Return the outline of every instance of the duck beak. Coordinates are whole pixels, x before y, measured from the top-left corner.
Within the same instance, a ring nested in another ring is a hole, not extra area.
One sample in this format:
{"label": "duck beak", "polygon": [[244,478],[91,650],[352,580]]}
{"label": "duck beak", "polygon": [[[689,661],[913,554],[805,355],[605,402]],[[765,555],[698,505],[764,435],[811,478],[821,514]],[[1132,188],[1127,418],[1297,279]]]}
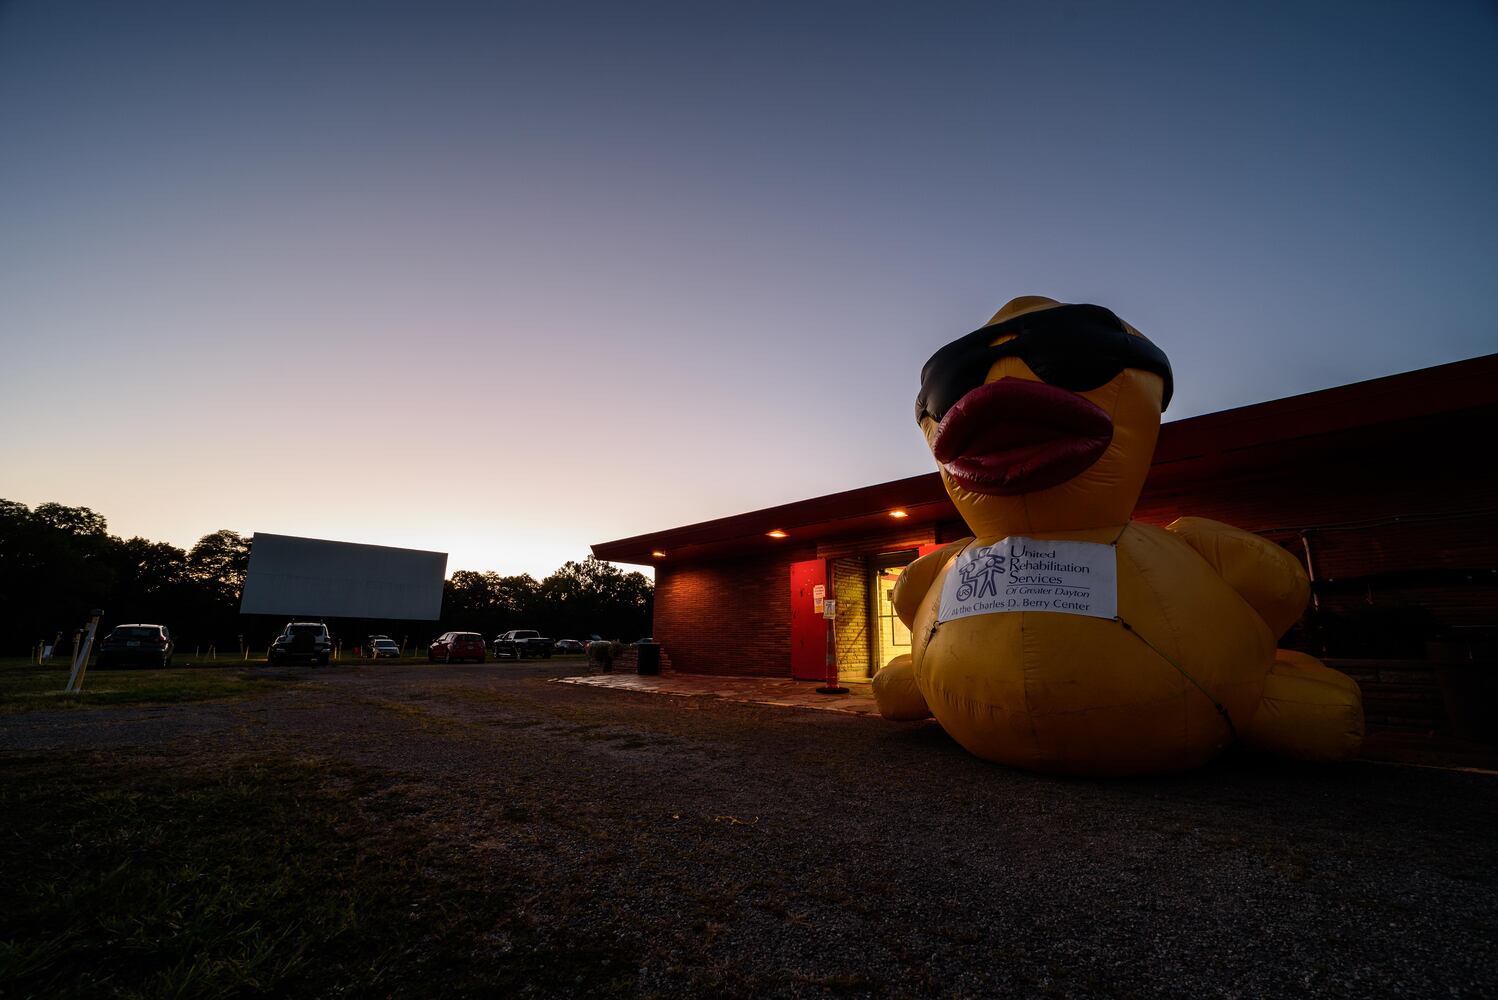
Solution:
{"label": "duck beak", "polygon": [[1014,495],[1037,492],[1068,481],[1096,462],[1111,443],[1114,427],[1108,413],[1080,395],[1041,382],[1006,377],[971,390],[952,406],[938,425],[931,449],[949,478],[961,488],[981,494]]}

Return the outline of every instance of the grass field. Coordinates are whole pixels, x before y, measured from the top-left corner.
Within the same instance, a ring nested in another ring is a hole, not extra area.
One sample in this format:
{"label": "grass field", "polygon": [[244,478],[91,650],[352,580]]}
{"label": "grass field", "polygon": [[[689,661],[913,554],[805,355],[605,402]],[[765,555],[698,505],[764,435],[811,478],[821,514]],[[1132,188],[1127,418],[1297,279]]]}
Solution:
{"label": "grass field", "polygon": [[[563,956],[514,920],[514,898],[492,872],[477,881],[447,849],[403,778],[381,768],[301,759],[284,753],[182,754],[180,750],[147,753],[6,753],[0,773],[0,842],[7,846],[0,884],[0,997],[210,998],[248,996],[427,996],[437,980],[446,996],[504,995],[519,990],[607,996],[629,991],[633,964],[585,946]],[[0,660],[0,714],[92,711],[105,726],[117,707],[244,701],[325,678],[331,668],[231,664],[89,672],[84,694],[64,695],[69,666]]]}
{"label": "grass field", "polygon": [[134,704],[163,704],[243,697],[296,682],[284,676],[238,665],[160,669],[104,670],[90,668],[85,677],[84,690],[77,694],[64,693],[71,667],[65,662],[38,666],[24,660],[0,660],[0,714]]}
{"label": "grass field", "polygon": [[[28,756],[11,762],[0,792],[0,833],[10,858],[0,874],[0,995],[20,997],[225,997],[245,995],[346,996],[423,995],[440,978],[445,994],[506,993],[521,983],[604,993],[625,967],[561,957],[529,945],[512,919],[513,898],[465,877],[452,854],[439,851],[390,777],[376,770],[270,760],[223,767],[122,765],[94,757],[82,761]],[[513,938],[504,951],[483,944],[498,933]]]}
{"label": "grass field", "polygon": [[[231,658],[191,663],[166,669],[100,669],[91,666],[85,675],[84,690],[78,694],[64,693],[71,667],[66,657],[41,666],[20,658],[0,658],[0,714],[82,708],[93,706],[164,704],[246,697],[315,677],[315,670],[289,671],[282,668],[267,668],[264,656],[251,655],[247,661]],[[427,663],[425,656],[382,660],[372,664],[377,667],[400,667]],[[350,658],[338,661],[336,665],[363,665],[369,662]],[[555,660],[583,662],[583,657],[559,657]],[[515,664],[513,660],[489,661],[495,664]]]}
{"label": "grass field", "polygon": [[[1498,872],[1492,864],[1492,830],[1498,827],[1498,779],[1482,774],[1375,765],[1304,766],[1233,754],[1201,771],[1129,781],[1057,779],[996,767],[966,754],[937,727],[699,698],[664,697],[552,682],[579,669],[574,663],[388,664],[106,672],[98,677],[131,702],[85,702],[86,710],[19,710],[0,718],[0,997],[713,997],[734,998],[1011,996],[1350,998],[1489,995],[1498,975]],[[0,666],[5,703],[50,700],[64,671]]]}

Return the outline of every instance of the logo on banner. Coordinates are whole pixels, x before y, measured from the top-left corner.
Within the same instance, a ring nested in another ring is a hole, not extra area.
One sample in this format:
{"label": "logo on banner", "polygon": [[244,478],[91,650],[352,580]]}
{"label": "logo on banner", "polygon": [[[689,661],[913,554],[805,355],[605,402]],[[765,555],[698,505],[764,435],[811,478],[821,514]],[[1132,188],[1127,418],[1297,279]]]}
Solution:
{"label": "logo on banner", "polygon": [[956,591],[956,596],[959,601],[967,601],[972,599],[996,596],[1000,585],[1005,575],[1005,555],[995,553],[992,547],[980,550],[981,555],[960,568],[961,581]]}
{"label": "logo on banner", "polygon": [[1033,539],[1025,536],[1010,536],[988,546],[971,547],[958,555],[944,581],[938,619],[939,623],[973,615],[1022,611],[1046,611],[1112,619],[1117,615],[1116,551],[1112,545],[1089,542]]}

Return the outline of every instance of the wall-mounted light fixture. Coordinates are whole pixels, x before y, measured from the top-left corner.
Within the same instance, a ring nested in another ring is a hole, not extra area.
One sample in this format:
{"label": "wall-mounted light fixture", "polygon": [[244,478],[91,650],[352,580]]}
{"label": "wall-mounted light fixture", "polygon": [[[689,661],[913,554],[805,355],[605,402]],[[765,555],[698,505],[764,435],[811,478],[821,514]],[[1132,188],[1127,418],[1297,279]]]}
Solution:
{"label": "wall-mounted light fixture", "polygon": [[889,516],[896,519],[902,519],[908,517],[908,512],[902,509],[896,509],[889,512]]}
{"label": "wall-mounted light fixture", "polygon": [[653,558],[659,559],[667,557],[665,551],[656,550],[652,550],[650,554]]}
{"label": "wall-mounted light fixture", "polygon": [[787,532],[780,529],[775,529],[766,533],[768,537],[779,539],[788,537]]}

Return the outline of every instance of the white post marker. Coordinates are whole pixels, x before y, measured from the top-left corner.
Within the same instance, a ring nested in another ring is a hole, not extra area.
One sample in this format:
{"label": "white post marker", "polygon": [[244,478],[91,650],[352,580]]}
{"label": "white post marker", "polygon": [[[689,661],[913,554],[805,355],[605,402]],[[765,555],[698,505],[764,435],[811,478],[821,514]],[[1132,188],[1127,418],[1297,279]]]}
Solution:
{"label": "white post marker", "polygon": [[80,693],[86,673],[88,659],[98,625],[103,613],[103,609],[96,609],[91,612],[91,618],[83,639],[76,650],[68,684],[65,693]]}

